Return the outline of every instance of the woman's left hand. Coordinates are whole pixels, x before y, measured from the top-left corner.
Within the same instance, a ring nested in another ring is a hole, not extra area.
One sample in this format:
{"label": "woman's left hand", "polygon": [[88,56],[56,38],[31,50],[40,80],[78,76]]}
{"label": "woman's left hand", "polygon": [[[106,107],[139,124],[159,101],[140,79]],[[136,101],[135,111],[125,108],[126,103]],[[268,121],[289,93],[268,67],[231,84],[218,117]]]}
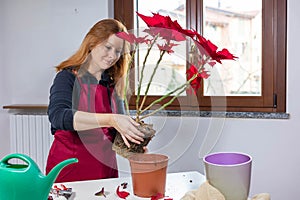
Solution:
{"label": "woman's left hand", "polygon": [[143,138],[144,134],[137,129],[137,127],[139,124],[130,117],[126,115],[116,114],[114,115],[113,116],[112,125],[121,135],[127,147],[130,147],[128,140],[134,143],[140,144],[144,139]]}

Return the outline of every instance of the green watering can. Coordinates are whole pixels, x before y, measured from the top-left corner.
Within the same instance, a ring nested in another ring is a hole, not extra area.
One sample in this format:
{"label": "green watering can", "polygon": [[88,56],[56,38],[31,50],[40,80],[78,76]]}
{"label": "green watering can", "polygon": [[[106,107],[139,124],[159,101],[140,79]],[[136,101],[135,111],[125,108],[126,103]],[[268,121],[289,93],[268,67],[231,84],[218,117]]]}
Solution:
{"label": "green watering can", "polygon": [[[71,158],[63,161],[55,166],[46,177],[44,174],[42,174],[36,163],[27,155],[17,153],[8,155],[1,160],[0,165],[0,200],[47,200],[51,188],[55,180],[62,169],[66,166],[70,164],[78,162],[78,158]],[[27,164],[12,164],[7,161],[14,158],[19,159],[25,162]]]}

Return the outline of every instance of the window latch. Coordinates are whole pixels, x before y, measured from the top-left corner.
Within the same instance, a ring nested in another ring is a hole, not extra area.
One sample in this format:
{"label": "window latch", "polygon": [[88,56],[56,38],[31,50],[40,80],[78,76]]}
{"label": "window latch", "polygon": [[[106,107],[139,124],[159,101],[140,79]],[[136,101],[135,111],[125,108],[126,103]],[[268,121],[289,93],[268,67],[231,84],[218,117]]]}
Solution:
{"label": "window latch", "polygon": [[273,94],[273,107],[276,108],[277,108],[277,94]]}

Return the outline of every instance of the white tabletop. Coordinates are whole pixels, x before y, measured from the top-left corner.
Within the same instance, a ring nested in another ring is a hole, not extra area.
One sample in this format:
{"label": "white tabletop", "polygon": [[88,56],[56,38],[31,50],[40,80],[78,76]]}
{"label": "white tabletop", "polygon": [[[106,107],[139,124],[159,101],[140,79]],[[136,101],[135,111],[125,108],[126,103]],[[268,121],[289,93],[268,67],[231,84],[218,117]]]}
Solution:
{"label": "white tabletop", "polygon": [[[73,200],[91,200],[95,199],[116,200],[120,199],[116,193],[117,186],[125,182],[128,183],[126,190],[131,194],[125,199],[130,200],[136,199],[134,200],[151,199],[149,198],[141,198],[134,195],[132,190],[132,186],[131,177],[123,177],[119,178],[107,179],[88,181],[72,182],[67,182],[63,183],[66,187],[70,187],[74,193],[70,199]],[[165,195],[174,199],[175,200],[180,200],[184,195],[187,191],[198,189],[201,184],[206,180],[204,175],[200,174],[201,173],[194,171],[189,172],[168,173],[166,183],[166,191]],[[96,192],[100,191],[103,186],[106,193],[106,198],[102,196],[100,197],[95,195]],[[54,184],[58,186],[61,184]]]}

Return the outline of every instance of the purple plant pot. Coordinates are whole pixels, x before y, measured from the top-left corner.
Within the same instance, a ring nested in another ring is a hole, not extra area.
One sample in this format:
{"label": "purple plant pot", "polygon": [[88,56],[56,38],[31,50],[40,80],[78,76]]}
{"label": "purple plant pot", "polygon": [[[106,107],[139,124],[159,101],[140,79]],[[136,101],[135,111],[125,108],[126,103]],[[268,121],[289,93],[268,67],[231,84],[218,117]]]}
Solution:
{"label": "purple plant pot", "polygon": [[207,180],[210,184],[216,188],[224,195],[226,200],[247,200],[249,194],[251,178],[251,172],[252,160],[251,156],[243,153],[237,152],[218,152],[214,153],[204,156],[203,160],[205,167],[205,173]]}

